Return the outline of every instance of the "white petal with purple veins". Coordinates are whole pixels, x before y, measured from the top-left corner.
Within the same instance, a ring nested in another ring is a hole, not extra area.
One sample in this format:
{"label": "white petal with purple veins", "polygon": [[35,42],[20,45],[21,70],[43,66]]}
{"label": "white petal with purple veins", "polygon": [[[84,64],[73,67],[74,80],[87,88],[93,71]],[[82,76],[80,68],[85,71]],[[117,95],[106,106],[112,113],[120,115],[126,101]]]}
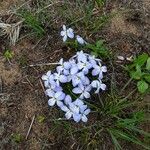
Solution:
{"label": "white petal with purple veins", "polygon": [[72,100],[70,95],[67,95],[64,100],[65,104],[67,105],[72,102]]}
{"label": "white petal with purple veins", "polygon": [[69,111],[68,107],[67,107],[64,105],[63,105],[60,107],[62,111],[67,112]]}
{"label": "white petal with purple veins", "polygon": [[72,91],[73,93],[78,94],[82,93],[82,90],[81,89],[77,87],[78,88],[74,88]]}
{"label": "white petal with purple veins", "polygon": [[95,76],[99,74],[99,70],[97,69],[93,69],[92,71],[92,75]]}
{"label": "white petal with purple veins", "polygon": [[59,100],[64,100],[65,99],[65,95],[62,91],[62,94],[56,99]]}
{"label": "white petal with purple veins", "polygon": [[101,84],[101,86],[100,86],[102,90],[106,90],[106,85],[105,84]]}
{"label": "white petal with purple veins", "polygon": [[88,120],[86,116],[87,115],[82,115],[81,120],[86,123]]}
{"label": "white petal with purple veins", "polygon": [[58,107],[62,107],[64,105],[63,102],[59,101],[56,101],[56,103]]}
{"label": "white petal with purple veins", "polygon": [[46,95],[48,95],[49,97],[53,97],[55,93],[54,92],[52,89],[48,89],[45,91]]}
{"label": "white petal with purple veins", "polygon": [[68,80],[67,76],[61,75],[60,76],[60,82],[62,83],[66,83]]}
{"label": "white petal with purple veins", "polygon": [[84,43],[85,45],[85,41],[81,36],[77,35],[76,38],[79,44],[83,45]]}
{"label": "white petal with purple veins", "polygon": [[73,37],[74,39],[74,34],[73,29],[69,28],[67,31],[67,36],[72,39]]}
{"label": "white petal with purple veins", "polygon": [[82,106],[84,104],[82,100],[78,99],[76,99],[73,103],[78,106]]}
{"label": "white petal with purple veins", "polygon": [[107,72],[107,67],[106,66],[102,66],[101,68],[102,72]]}
{"label": "white petal with purple veins", "polygon": [[52,98],[48,100],[48,105],[50,106],[54,106],[56,101],[54,100],[56,99]]}
{"label": "white petal with purple veins", "polygon": [[66,119],[70,119],[72,117],[73,113],[69,111],[65,114]]}
{"label": "white petal with purple veins", "polygon": [[90,98],[90,94],[89,93],[85,91],[83,94],[85,98],[88,98],[86,99]]}
{"label": "white petal with purple veins", "polygon": [[64,93],[60,91],[59,91],[57,92],[56,92],[54,97],[57,99],[59,97]]}
{"label": "white petal with purple veins", "polygon": [[73,114],[73,118],[75,122],[79,122],[81,119],[81,115],[79,114]]}
{"label": "white petal with purple veins", "polygon": [[90,109],[86,109],[84,112],[85,115],[87,115],[92,111]]}
{"label": "white petal with purple veins", "polygon": [[71,68],[71,64],[68,62],[64,62],[64,68],[66,69],[70,69]]}
{"label": "white petal with purple veins", "polygon": [[87,105],[81,105],[80,107],[80,111],[82,114],[85,110],[86,108],[87,110]]}
{"label": "white petal with purple veins", "polygon": [[73,75],[77,73],[78,72],[78,68],[79,67],[75,66],[73,67],[72,67],[70,71],[71,75]]}
{"label": "white petal with purple veins", "polygon": [[63,38],[63,42],[66,42],[67,38],[66,34]]}

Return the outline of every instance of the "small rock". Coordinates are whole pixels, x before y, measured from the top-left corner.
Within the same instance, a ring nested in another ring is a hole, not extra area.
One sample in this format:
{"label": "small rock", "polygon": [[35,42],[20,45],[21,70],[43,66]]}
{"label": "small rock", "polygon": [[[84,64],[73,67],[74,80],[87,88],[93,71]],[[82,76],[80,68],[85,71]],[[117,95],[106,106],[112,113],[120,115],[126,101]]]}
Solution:
{"label": "small rock", "polygon": [[122,56],[117,56],[118,59],[122,61],[126,59]]}
{"label": "small rock", "polygon": [[131,57],[126,57],[126,60],[132,62],[133,60],[133,56],[129,56]]}

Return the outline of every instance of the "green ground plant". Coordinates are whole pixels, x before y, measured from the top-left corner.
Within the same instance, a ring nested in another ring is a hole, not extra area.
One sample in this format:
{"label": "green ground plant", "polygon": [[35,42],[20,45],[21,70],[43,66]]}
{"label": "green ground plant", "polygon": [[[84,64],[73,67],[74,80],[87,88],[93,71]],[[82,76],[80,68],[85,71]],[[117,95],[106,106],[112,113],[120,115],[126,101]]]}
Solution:
{"label": "green ground plant", "polygon": [[46,118],[42,115],[39,115],[37,118],[38,123],[43,123],[44,122]]}
{"label": "green ground plant", "polygon": [[104,5],[106,1],[107,0],[95,0],[98,6],[100,7]]}
{"label": "green ground plant", "polygon": [[107,58],[111,57],[110,56],[110,52],[104,43],[104,41],[102,40],[97,41],[95,44],[87,44],[86,47],[88,49],[92,52],[91,53],[97,57],[104,58],[102,59]]}
{"label": "green ground plant", "polygon": [[128,71],[130,75],[131,79],[136,80],[137,82],[137,87],[139,92],[142,93],[146,93],[144,92],[149,91],[150,85],[150,56],[149,58],[148,54],[145,53],[140,55],[136,58],[135,59],[132,64],[128,65],[129,66],[125,68],[128,70]]}
{"label": "green ground plant", "polygon": [[104,40],[99,40],[95,43],[87,43],[86,45],[82,45],[82,47],[79,43],[78,45],[78,42],[73,40],[73,42],[71,39],[69,42],[68,40],[65,44],[70,47],[76,49],[77,52],[79,50],[77,49],[82,49],[86,51],[89,51],[91,54],[96,56],[97,57],[103,58],[103,60],[106,59],[110,58],[112,54],[111,55],[111,51],[109,51],[106,45]]}
{"label": "green ground plant", "polygon": [[38,17],[31,12],[27,10],[21,10],[23,11],[19,12],[19,16],[23,19],[24,25],[27,29],[30,29],[35,36],[42,37],[45,33],[45,31],[43,27],[41,22],[39,21]]}
{"label": "green ground plant", "polygon": [[22,135],[18,133],[15,133],[11,135],[11,137],[13,141],[13,142],[20,143],[23,139]]}
{"label": "green ground plant", "polygon": [[5,49],[4,56],[8,61],[11,61],[9,60],[13,58],[13,54],[11,50],[7,49],[6,51]]}

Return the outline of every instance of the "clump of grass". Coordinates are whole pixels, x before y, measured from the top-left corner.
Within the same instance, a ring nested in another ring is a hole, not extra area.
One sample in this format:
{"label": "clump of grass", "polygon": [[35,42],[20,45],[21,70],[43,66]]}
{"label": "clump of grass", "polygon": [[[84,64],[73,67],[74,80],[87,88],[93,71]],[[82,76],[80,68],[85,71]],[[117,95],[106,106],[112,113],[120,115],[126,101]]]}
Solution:
{"label": "clump of grass", "polygon": [[42,25],[42,24],[38,19],[38,17],[29,11],[25,10],[22,10],[19,14],[20,16],[23,20],[25,27],[29,29],[33,32],[33,34],[39,37],[42,37],[45,33],[45,31]]}
{"label": "clump of grass", "polygon": [[[65,0],[67,1],[59,8],[57,15],[61,17],[66,22],[70,25],[74,25],[78,28],[84,28],[82,29],[87,30],[90,32],[96,32],[100,29],[107,23],[110,18],[108,14],[103,14],[102,9],[101,7],[104,5],[104,0],[92,1],[94,0],[86,1],[82,2],[84,1],[79,0],[75,3],[70,3],[69,0]],[[101,6],[100,8],[96,7],[98,6],[96,5]]]}

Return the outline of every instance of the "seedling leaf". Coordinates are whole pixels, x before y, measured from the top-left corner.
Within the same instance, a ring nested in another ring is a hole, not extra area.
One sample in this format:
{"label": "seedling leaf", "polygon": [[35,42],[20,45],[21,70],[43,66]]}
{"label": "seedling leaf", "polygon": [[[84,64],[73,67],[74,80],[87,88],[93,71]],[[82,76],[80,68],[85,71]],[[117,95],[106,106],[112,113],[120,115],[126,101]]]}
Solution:
{"label": "seedling leaf", "polygon": [[148,70],[150,70],[150,56],[147,61],[146,68]]}
{"label": "seedling leaf", "polygon": [[143,80],[141,82],[140,80],[137,84],[138,89],[140,93],[145,93],[148,88],[148,84]]}
{"label": "seedling leaf", "polygon": [[139,66],[143,66],[146,62],[148,58],[148,54],[145,53],[139,56],[134,60],[134,64],[138,64]]}
{"label": "seedling leaf", "polygon": [[150,83],[150,74],[146,75],[144,76],[146,77],[144,77],[147,82]]}

